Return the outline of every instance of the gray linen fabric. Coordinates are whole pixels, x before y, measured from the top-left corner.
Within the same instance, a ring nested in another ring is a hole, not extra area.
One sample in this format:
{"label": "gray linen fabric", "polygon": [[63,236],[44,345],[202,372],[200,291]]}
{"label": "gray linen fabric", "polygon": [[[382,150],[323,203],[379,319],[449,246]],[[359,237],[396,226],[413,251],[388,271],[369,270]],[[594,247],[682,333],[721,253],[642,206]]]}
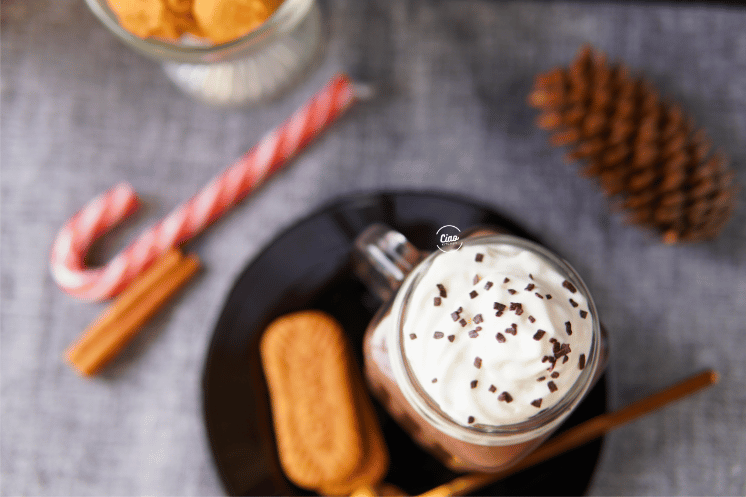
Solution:
{"label": "gray linen fabric", "polygon": [[[2,125],[1,130],[2,200],[0,493],[13,495],[209,495],[222,493],[206,442],[200,408],[200,377],[207,343],[226,294],[241,268],[284,228],[322,202],[352,191],[404,188],[454,192],[494,206],[565,254],[587,281],[612,337],[610,406],[615,409],[704,367],[716,367],[722,373],[722,384],[609,435],[591,490],[593,494],[670,495],[743,495],[746,491],[746,356],[744,348],[746,313],[746,212],[741,202],[732,223],[716,242],[668,247],[610,214],[606,201],[591,182],[580,178],[532,124],[535,113],[524,105],[534,74],[569,61],[586,41],[645,73],[663,92],[682,103],[732,157],[741,182],[746,183],[746,10],[724,6],[569,2],[415,1],[331,1],[324,3],[330,35],[325,58],[309,79],[284,98],[252,110],[219,110],[193,102],[172,87],[156,64],[133,53],[99,25],[81,0],[15,0],[2,3]],[[102,253],[111,254],[149,221],[156,220],[238,157],[340,68],[377,85],[379,98],[358,107],[318,143],[194,244],[207,269],[99,379],[79,379],[61,360],[63,350],[104,306],[82,303],[57,289],[47,268],[50,243],[61,224],[89,199],[118,181],[130,181],[149,203],[143,215],[103,243]]]}

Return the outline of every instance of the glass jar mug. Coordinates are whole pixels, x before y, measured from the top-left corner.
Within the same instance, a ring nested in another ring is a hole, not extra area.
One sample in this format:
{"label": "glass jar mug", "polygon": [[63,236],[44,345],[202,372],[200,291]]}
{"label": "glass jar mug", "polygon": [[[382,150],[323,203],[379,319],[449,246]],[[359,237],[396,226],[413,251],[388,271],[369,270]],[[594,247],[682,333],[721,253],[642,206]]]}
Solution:
{"label": "glass jar mug", "polygon": [[608,350],[593,301],[583,281],[565,261],[538,244],[493,230],[478,230],[450,245],[451,251],[438,250],[429,255],[421,253],[400,234],[381,224],[369,227],[355,242],[355,273],[385,302],[369,325],[364,338],[365,374],[375,396],[417,443],[455,471],[500,471],[514,464],[544,441],[571,413],[595,383],[605,366]]}

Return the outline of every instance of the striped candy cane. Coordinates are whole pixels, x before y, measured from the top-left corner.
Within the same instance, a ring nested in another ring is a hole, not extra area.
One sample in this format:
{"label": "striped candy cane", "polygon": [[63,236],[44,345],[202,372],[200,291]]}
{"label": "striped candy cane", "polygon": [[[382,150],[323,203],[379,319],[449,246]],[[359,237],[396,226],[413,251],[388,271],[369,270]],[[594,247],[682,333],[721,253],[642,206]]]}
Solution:
{"label": "striped candy cane", "polygon": [[355,91],[350,80],[345,75],[336,75],[296,113],[265,137],[239,160],[214,179],[194,196],[144,233],[102,268],[85,268],[84,259],[93,242],[135,211],[139,205],[137,194],[130,185],[122,183],[95,198],[69,220],[58,233],[52,248],[50,264],[53,277],[62,289],[78,297],[89,300],[103,300],[115,296],[140,273],[152,264],[159,255],[190,240],[261,184],[337,119],[355,100]]}

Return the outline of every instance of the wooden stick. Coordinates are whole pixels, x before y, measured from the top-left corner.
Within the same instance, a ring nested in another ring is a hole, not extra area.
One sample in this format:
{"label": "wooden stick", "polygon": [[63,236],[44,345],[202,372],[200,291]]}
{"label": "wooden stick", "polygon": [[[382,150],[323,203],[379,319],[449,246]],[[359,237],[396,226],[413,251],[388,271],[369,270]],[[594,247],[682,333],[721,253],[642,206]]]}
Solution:
{"label": "wooden stick", "polygon": [[707,370],[630,405],[618,411],[597,416],[551,439],[514,466],[496,473],[474,473],[464,475],[424,493],[419,497],[444,497],[454,495],[463,495],[504,478],[515,473],[585,444],[616,428],[713,384],[719,382],[719,374],[712,370]]}
{"label": "wooden stick", "polygon": [[200,266],[198,258],[192,254],[186,257],[177,249],[172,249],[158,260],[153,266],[134,281],[86,330],[78,341],[67,350],[67,360],[83,375],[93,375],[118,354],[136,335],[144,323],[154,315],[166,301],[170,299],[198,270]]}

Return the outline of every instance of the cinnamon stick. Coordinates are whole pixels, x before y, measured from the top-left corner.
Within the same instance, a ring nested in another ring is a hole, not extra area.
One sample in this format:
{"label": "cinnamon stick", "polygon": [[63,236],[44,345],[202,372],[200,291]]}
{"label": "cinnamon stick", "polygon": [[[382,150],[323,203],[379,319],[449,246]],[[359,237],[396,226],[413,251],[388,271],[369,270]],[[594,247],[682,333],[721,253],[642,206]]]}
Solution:
{"label": "cinnamon stick", "polygon": [[196,273],[200,266],[198,258],[194,255],[185,256],[177,249],[172,249],[163,256],[150,268],[135,280],[85,331],[79,340],[67,350],[67,361],[83,375],[93,375],[115,357],[135,337],[142,326],[149,319]]}
{"label": "cinnamon stick", "polygon": [[419,497],[443,497],[455,495],[463,495],[489,484],[493,483],[515,473],[585,444],[605,433],[713,384],[719,382],[719,374],[712,370],[706,370],[615,412],[599,415],[551,439],[516,465],[496,473],[473,473],[464,475],[420,495]]}

